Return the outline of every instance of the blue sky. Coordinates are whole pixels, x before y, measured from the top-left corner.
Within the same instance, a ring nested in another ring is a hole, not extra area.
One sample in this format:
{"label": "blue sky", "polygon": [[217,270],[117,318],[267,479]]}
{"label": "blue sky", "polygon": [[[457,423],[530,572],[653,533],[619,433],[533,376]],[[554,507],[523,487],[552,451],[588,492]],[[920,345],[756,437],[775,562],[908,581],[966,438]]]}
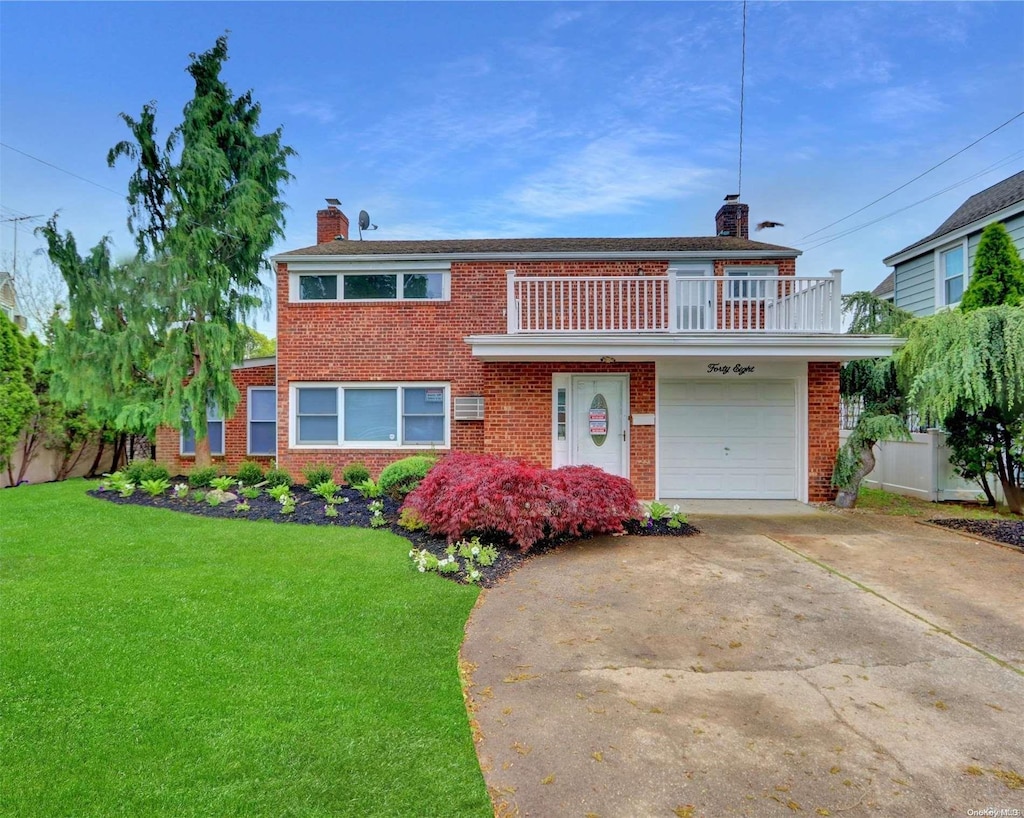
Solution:
{"label": "blue sky", "polygon": [[[236,94],[250,88],[263,106],[263,128],[283,127],[284,140],[298,152],[287,189],[287,237],[274,252],[315,243],[315,212],[329,195],[338,197],[352,219],[365,208],[380,227],[374,238],[711,235],[721,198],[737,191],[741,3],[2,3],[0,7],[0,141],[113,191],[102,189],[6,148],[0,148],[0,217],[60,213],[59,225],[74,232],[82,249],[109,233],[119,254],[132,251],[123,196],[130,166],[106,167],[106,150],[128,134],[118,116],[155,99],[162,134],[176,125],[192,90],[186,71],[190,53],[206,50],[225,29],[231,32],[225,77]],[[824,232],[816,232],[901,185],[1024,110],[1024,3],[795,3],[751,2],[748,11],[742,199],[750,205],[752,223],[770,218],[786,225],[750,237],[805,250],[797,271],[809,276],[844,267],[846,291],[873,287],[887,273],[881,259],[930,232],[968,196],[1024,168],[1024,116],[897,194]],[[23,222],[18,235],[19,268],[27,269],[38,241]],[[14,233],[10,222],[0,225],[0,259],[9,267]],[[904,208],[902,212],[819,247],[820,240]]]}

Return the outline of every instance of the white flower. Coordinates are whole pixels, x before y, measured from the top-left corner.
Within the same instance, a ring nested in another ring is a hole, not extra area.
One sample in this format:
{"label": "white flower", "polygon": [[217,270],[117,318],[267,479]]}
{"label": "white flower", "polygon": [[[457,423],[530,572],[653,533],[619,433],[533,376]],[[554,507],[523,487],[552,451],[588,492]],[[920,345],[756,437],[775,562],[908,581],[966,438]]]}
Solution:
{"label": "white flower", "polygon": [[679,504],[675,504],[672,508],[673,513],[676,514],[680,513],[680,508]]}
{"label": "white flower", "polygon": [[473,556],[477,556],[480,552],[480,548],[475,546],[471,548],[471,552]]}
{"label": "white flower", "polygon": [[420,573],[421,572],[425,572],[426,570],[425,566],[424,564],[420,564],[418,569]]}

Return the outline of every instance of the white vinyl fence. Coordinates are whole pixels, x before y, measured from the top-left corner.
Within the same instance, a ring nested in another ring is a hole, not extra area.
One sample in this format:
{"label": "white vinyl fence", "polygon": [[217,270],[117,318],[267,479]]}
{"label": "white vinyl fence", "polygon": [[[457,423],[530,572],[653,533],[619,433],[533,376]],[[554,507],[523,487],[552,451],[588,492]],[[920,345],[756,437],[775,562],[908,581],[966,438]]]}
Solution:
{"label": "white vinyl fence", "polygon": [[[974,501],[985,495],[977,483],[965,480],[958,476],[949,462],[950,451],[944,431],[931,429],[923,432],[913,432],[911,442],[884,442],[875,446],[876,466],[863,482],[866,486],[930,501]],[[1002,493],[998,478],[990,475],[989,484],[997,500],[1002,501]],[[844,444],[851,432],[843,428],[840,432],[840,443]]]}

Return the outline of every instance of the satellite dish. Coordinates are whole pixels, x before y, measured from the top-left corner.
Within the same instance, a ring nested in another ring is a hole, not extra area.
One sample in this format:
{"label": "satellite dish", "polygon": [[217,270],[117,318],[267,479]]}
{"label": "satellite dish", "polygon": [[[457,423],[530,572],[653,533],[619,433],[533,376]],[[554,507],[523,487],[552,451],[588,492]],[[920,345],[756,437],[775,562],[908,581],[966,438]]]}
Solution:
{"label": "satellite dish", "polygon": [[378,226],[375,224],[371,224],[369,215],[366,210],[360,210],[358,218],[358,227],[360,236],[360,240],[362,240],[362,230],[377,230]]}

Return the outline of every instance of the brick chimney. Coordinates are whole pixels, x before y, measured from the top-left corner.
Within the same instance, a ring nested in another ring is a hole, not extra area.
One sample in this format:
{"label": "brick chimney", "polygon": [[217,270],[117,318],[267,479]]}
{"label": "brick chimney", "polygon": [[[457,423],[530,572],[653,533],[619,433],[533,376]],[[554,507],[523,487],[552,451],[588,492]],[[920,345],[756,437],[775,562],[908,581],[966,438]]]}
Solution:
{"label": "brick chimney", "polygon": [[347,240],[349,236],[349,219],[338,207],[341,203],[338,199],[327,199],[327,208],[317,211],[317,245],[333,241],[339,238]]}
{"label": "brick chimney", "polygon": [[745,239],[749,238],[749,206],[739,202],[739,194],[730,194],[725,197],[725,203],[720,208],[715,217],[716,229],[716,236],[730,236]]}

